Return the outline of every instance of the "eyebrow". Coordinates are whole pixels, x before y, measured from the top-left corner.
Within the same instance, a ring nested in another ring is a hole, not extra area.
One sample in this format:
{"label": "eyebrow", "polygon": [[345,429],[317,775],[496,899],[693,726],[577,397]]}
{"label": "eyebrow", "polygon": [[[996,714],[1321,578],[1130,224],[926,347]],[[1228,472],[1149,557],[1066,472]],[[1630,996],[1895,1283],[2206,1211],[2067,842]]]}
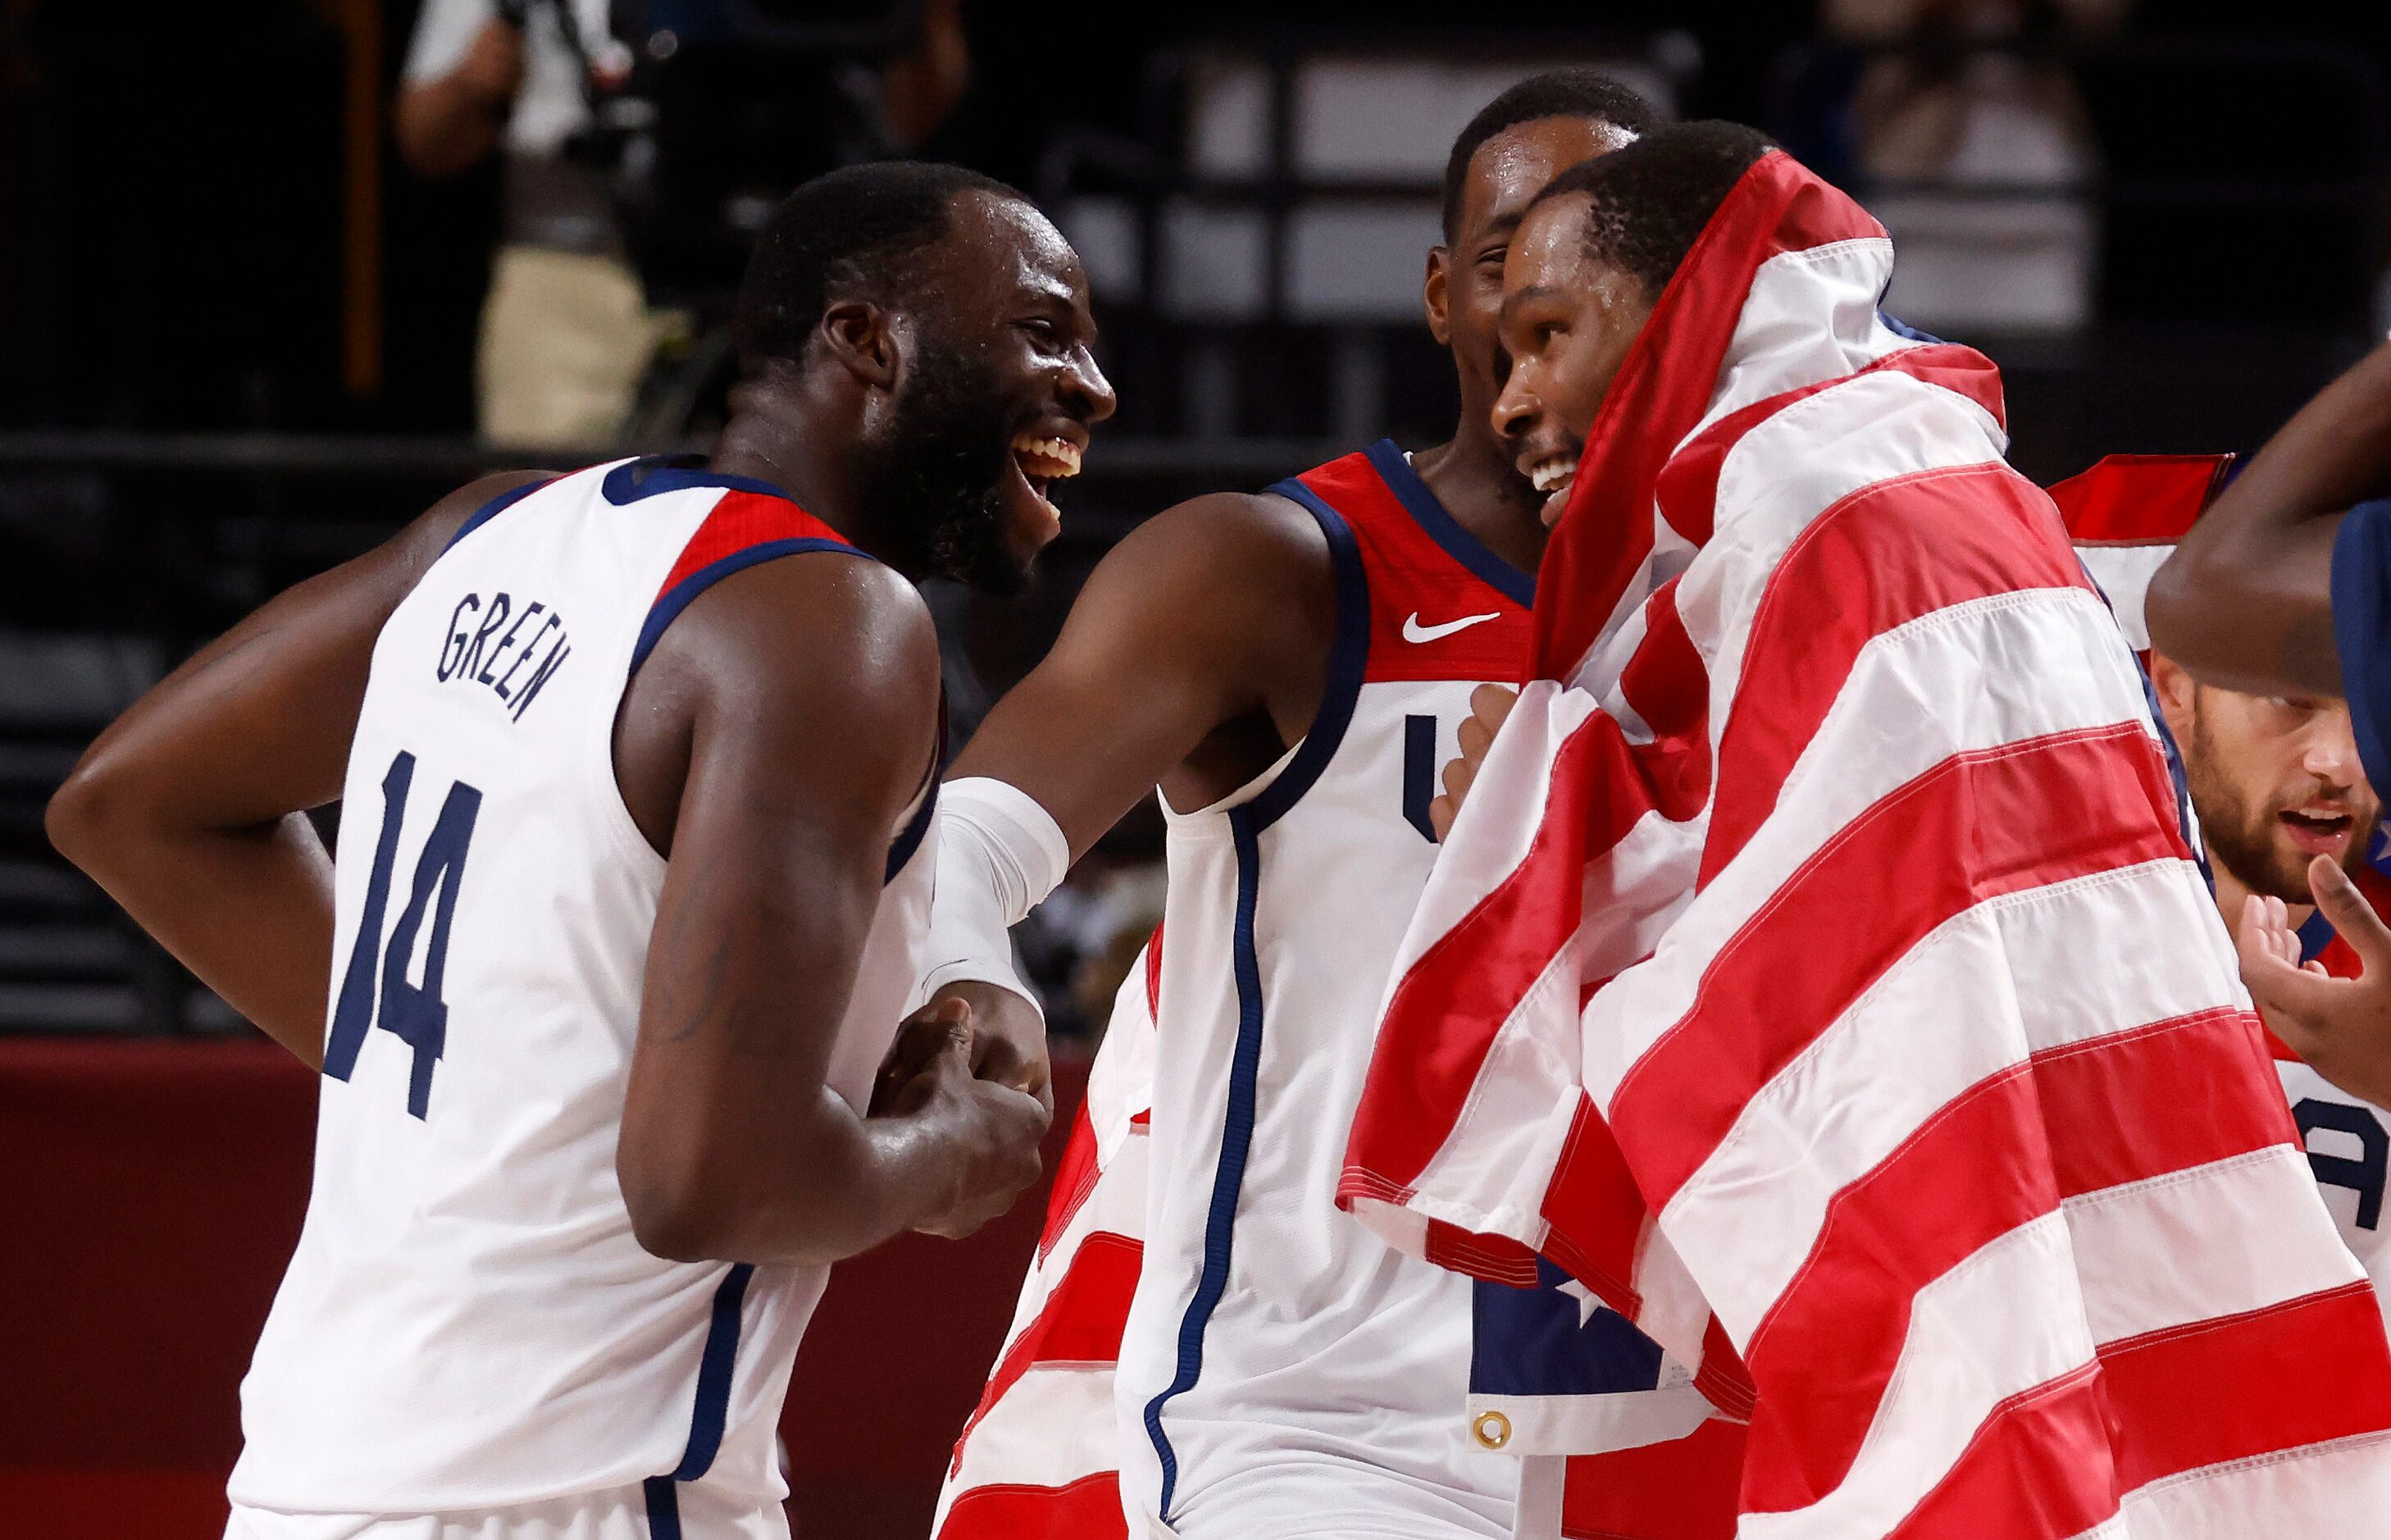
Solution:
{"label": "eyebrow", "polygon": [[1515,232],[1524,217],[1526,210],[1520,209],[1497,217],[1490,221],[1480,233],[1480,241],[1498,234],[1506,237]]}
{"label": "eyebrow", "polygon": [[1501,308],[1501,318],[1507,319],[1518,306],[1532,301],[1564,297],[1564,291],[1548,286],[1531,286],[1506,296]]}

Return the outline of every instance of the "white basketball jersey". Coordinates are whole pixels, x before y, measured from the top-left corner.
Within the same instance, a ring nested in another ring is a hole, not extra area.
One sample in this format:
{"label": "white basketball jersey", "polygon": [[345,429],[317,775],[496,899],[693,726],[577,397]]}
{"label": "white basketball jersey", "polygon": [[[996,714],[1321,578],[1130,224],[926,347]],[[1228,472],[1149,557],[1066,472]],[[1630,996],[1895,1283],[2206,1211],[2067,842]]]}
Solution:
{"label": "white basketball jersey", "polygon": [[1517,681],[1530,649],[1532,579],[1491,553],[1447,514],[1390,442],[1272,488],[1306,507],[1326,534],[1336,570],[1338,626],[1323,702],[1305,739],[1266,774],[1208,809],[1168,815],[1169,887],[1161,936],[1146,1243],[1117,1372],[1124,1503],[1195,1536],[1278,1533],[1300,1511],[1311,1534],[1508,1535],[1518,1462],[1467,1448],[1463,1415],[1470,1354],[1471,1287],[1467,1277],[1396,1253],[1336,1208],[1334,1197],[1392,961],[1436,855],[1427,810],[1478,683]]}
{"label": "white basketball jersey", "polygon": [[[301,1238],[241,1391],[246,1447],[229,1484],[237,1504],[299,1513],[407,1513],[503,1507],[645,1482],[653,1533],[678,1534],[676,1482],[704,1482],[711,1498],[779,1499],[773,1433],[798,1340],[827,1269],[666,1262],[635,1241],[614,1169],[646,954],[666,868],[623,806],[613,764],[614,724],[627,681],[671,620],[713,581],[765,559],[857,560],[861,554],[769,485],[644,459],[597,467],[498,499],[469,521],[381,629],[349,764],[336,883],[336,954],[310,1204]],[[888,874],[831,1071],[832,1087],[860,1109],[918,976],[933,866],[927,766],[923,795],[893,837]]]}
{"label": "white basketball jersey", "polygon": [[[2347,1245],[2368,1271],[2387,1315],[2391,1315],[2391,1231],[2384,1214],[2386,1181],[2391,1181],[2391,1112],[2347,1093],[2322,1077],[2270,1034],[2276,1067],[2323,1198]],[[2363,963],[2320,912],[2313,912],[2300,931],[2304,962],[2317,962],[2336,977],[2357,977],[2363,972]],[[2391,879],[2371,862],[2350,874],[2360,891],[2378,912],[2391,919]]]}

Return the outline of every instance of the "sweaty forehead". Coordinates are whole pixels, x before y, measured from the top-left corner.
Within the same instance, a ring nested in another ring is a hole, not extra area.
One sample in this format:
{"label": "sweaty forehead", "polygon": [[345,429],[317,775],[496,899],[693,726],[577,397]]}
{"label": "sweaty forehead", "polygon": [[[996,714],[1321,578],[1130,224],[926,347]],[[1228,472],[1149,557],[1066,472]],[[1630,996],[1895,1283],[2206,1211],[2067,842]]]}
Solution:
{"label": "sweaty forehead", "polygon": [[974,189],[959,194],[952,208],[944,255],[950,274],[972,292],[986,295],[1024,292],[1049,295],[1068,301],[1084,294],[1085,280],[1079,256],[1051,221],[1027,202]]}
{"label": "sweaty forehead", "polygon": [[1593,201],[1588,194],[1573,193],[1536,205],[1521,222],[1508,243],[1504,270],[1506,293],[1526,288],[1574,291],[1590,287],[1596,265],[1586,251],[1583,232]]}
{"label": "sweaty forehead", "polygon": [[1562,171],[1583,161],[1615,150],[1634,141],[1635,135],[1605,121],[1587,117],[1553,117],[1520,123],[1489,137],[1471,156],[1455,238],[1465,242],[1492,226],[1513,222],[1548,182]]}

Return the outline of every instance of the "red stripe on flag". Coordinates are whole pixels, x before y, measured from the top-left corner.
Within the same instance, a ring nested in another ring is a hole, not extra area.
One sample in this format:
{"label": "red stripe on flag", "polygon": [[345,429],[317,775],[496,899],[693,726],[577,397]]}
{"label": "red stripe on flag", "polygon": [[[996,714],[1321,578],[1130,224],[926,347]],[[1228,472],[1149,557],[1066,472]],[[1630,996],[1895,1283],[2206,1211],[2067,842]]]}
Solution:
{"label": "red stripe on flag", "polygon": [[1523,1288],[1536,1287],[1540,1280],[1534,1250],[1505,1236],[1476,1234],[1441,1221],[1429,1221],[1422,1246],[1425,1260],[1438,1266],[1487,1281]]}
{"label": "red stripe on flag", "polygon": [[1115,1471],[1093,1473],[1059,1488],[999,1483],[973,1488],[956,1497],[936,1540],[1126,1540],[1126,1521]]}
{"label": "red stripe on flag", "polygon": [[2038,1053],[2033,1058],[2035,1082],[2049,1129],[2053,1174],[2061,1197],[2076,1197],[2220,1160],[2279,1144],[2298,1145],[2301,1138],[2252,1017],[2236,1007],[2222,1007],[2180,1019]]}
{"label": "red stripe on flag", "polygon": [[1683,822],[1695,816],[1712,794],[1712,765],[1709,736],[1709,674],[1699,649],[1694,644],[1676,604],[1677,586],[1674,579],[1658,589],[1645,605],[1646,635],[1624,667],[1620,679],[1621,694],[1652,733],[1652,741],[1631,749],[1654,805],[1672,821]]}
{"label": "red stripe on flag", "polygon": [[817,538],[849,543],[834,529],[785,498],[766,494],[727,489],[691,537],[656,593],[659,600],[685,578],[715,562],[754,545],[784,538]]}
{"label": "red stripe on flag", "polygon": [[[1802,1052],[1872,982],[1944,921],[1990,898],[2180,853],[2171,783],[2148,733],[2132,722],[2036,738],[1950,757],[1873,805],[1811,858],[1710,961],[1693,1004],[1627,1071],[1610,1106],[1610,1120],[1649,1204],[1662,1208],[1723,1140],[1747,1102]],[[1864,923],[1854,923],[1853,895],[1870,895]]]}
{"label": "red stripe on flag", "polygon": [[2003,1402],[1986,1418],[1948,1472],[1888,1536],[1886,1540],[2062,1540],[2086,1532],[2116,1513],[2120,1490],[2110,1449],[2109,1411],[2097,1365],[2087,1363],[2077,1370]]}
{"label": "red stripe on flag", "polygon": [[1951,343],[1930,343],[1908,348],[1880,357],[1853,373],[1788,391],[1745,407],[1712,424],[1672,457],[1656,480],[1656,499],[1665,520],[1687,539],[1698,545],[1709,540],[1714,525],[1717,482],[1724,459],[1749,432],[1794,402],[1873,373],[1900,373],[1945,388],[1970,399],[1998,421],[2004,411],[1998,372],[1990,360],[1972,349]]}
{"label": "red stripe on flag", "polygon": [[1501,1025],[1579,926],[1581,891],[1590,839],[1620,837],[1642,810],[1642,804],[1598,805],[1597,797],[1633,797],[1641,786],[1617,723],[1597,712],[1572,732],[1557,753],[1545,811],[1524,860],[1460,922],[1432,943],[1397,985],[1389,1000],[1348,1149],[1348,1169],[1339,1196],[1376,1197],[1385,1190],[1408,1192],[1441,1145],[1469,1096]]}
{"label": "red stripe on flag", "polygon": [[1744,848],[1772,809],[1794,765],[1833,707],[1863,650],[1883,632],[1954,604],[2021,589],[2089,587],[2043,494],[2002,463],[1915,472],[1862,487],[1819,513],[1777,563],[1755,613],[1745,654],[1748,662],[1720,743],[1718,786],[1697,883],[1704,886]]}
{"label": "red stripe on flag", "polygon": [[1738,1494],[1744,1440],[1742,1425],[1712,1417],[1686,1437],[1607,1454],[1570,1457],[1566,1464],[1560,1530],[1566,1540],[1732,1540],[1738,1523]]}
{"label": "red stripe on flag", "polygon": [[1058,1161],[1051,1192],[1049,1207],[1038,1245],[1038,1262],[1042,1264],[1092,1192],[1101,1176],[1098,1149],[1088,1106],[1082,1100],[1065,1150]]}
{"label": "red stripe on flag", "polygon": [[[2192,1168],[2287,1141],[2291,1127],[2281,1094],[2241,1012],[2229,1007],[2059,1048],[1990,1076],[1947,1104],[1890,1157],[1836,1195],[1803,1267],[1751,1335],[1748,1358],[1761,1390],[1746,1489],[1756,1510],[1797,1509],[1837,1487],[1857,1453],[1904,1349],[1915,1294],[1998,1236],[2055,1210],[2064,1197]],[[2150,1259],[2153,1267],[2196,1264],[2196,1256]],[[2002,1358],[2005,1344],[1987,1337],[1984,1355]]]}
{"label": "red stripe on flag", "polygon": [[986,1416],[1029,1369],[1041,1364],[1108,1364],[1117,1362],[1126,1318],[1141,1270],[1143,1247],[1139,1241],[1107,1232],[1093,1232],[1085,1238],[1029,1326],[1025,1328],[992,1370],[983,1394],[957,1441],[953,1461],[959,1469],[965,1443]]}
{"label": "red stripe on flag", "polygon": [[1635,1286],[1635,1268],[1642,1227],[1648,1210],[1611,1131],[1590,1096],[1581,1092],[1570,1132],[1541,1209],[1550,1228],[1544,1249],[1550,1257],[1630,1321],[1638,1318],[1643,1303]]}
{"label": "red stripe on flag", "polygon": [[1161,992],[1164,925],[1158,921],[1146,944],[1144,981],[1150,1022],[1159,1025],[1159,1001]]}
{"label": "red stripe on flag", "polygon": [[2173,542],[2188,532],[2218,488],[2236,457],[2229,455],[2110,455],[2085,471],[2048,488],[2073,538],[2081,543],[2158,544]]}
{"label": "red stripe on flag", "polygon": [[2110,1403],[2123,1439],[2118,1455],[2119,1479],[2126,1491],[2185,1471],[2391,1428],[2391,1348],[2386,1348],[2382,1310],[2372,1286],[2362,1281],[2261,1310],[2105,1345],[2099,1350]]}

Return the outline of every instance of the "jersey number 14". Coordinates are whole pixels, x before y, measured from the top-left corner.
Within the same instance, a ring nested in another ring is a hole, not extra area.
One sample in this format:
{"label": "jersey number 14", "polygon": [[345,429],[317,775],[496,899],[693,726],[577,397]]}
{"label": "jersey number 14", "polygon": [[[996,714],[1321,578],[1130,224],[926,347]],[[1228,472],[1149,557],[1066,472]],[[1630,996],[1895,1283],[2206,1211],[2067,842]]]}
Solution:
{"label": "jersey number 14", "polygon": [[[337,1080],[349,1081],[368,1029],[379,1025],[414,1049],[407,1109],[419,1119],[426,1117],[433,1071],[445,1045],[447,1011],[441,991],[453,918],[468,848],[484,794],[463,782],[453,783],[416,862],[407,905],[383,945],[382,934],[399,838],[416,762],[413,754],[400,751],[382,780],[383,813],[359,927],[341,985],[326,1045],[324,1073]],[[408,964],[436,889],[437,901],[428,942],[423,949],[420,986],[407,980]]]}

